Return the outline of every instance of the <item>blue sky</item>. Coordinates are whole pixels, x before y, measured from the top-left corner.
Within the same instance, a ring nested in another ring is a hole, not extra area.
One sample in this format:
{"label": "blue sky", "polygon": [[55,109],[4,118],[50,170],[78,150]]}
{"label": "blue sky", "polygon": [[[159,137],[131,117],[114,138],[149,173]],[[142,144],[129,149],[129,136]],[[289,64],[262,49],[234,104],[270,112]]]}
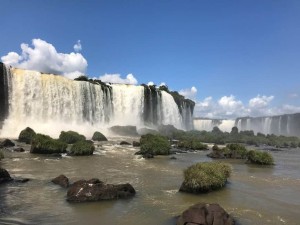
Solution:
{"label": "blue sky", "polygon": [[[108,74],[118,74],[124,79],[128,74],[140,84],[152,81],[157,85],[164,81],[171,89],[180,91],[197,102],[196,116],[227,118],[249,115],[254,116],[300,112],[300,1],[268,0],[225,1],[183,0],[156,1],[136,0],[120,1],[47,0],[41,1],[1,0],[1,15],[0,56],[5,56],[10,52],[16,52],[20,57],[22,52],[20,45],[25,42],[31,49],[38,48],[32,45],[32,39],[40,39],[53,46],[58,53],[68,54],[75,52],[79,66],[75,70],[83,71],[91,77],[98,77]],[[74,50],[74,45],[80,40],[81,48]],[[42,64],[37,60],[30,68]],[[52,62],[46,58],[40,62]],[[59,73],[72,72],[63,69]]]}

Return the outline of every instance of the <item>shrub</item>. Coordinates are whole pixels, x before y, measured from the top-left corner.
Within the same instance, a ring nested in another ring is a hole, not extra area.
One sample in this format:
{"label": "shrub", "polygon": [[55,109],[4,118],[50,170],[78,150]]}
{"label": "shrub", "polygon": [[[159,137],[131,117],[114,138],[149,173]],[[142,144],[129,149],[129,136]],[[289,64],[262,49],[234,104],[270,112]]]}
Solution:
{"label": "shrub", "polygon": [[256,150],[250,150],[247,155],[247,160],[251,163],[263,165],[272,165],[274,164],[274,160],[272,155],[270,153],[266,152],[264,152]]}
{"label": "shrub", "polygon": [[243,159],[247,157],[247,150],[244,145],[240,144],[233,143],[231,144],[227,144],[226,147],[231,151],[225,150],[229,152],[226,155],[225,152],[224,150],[224,155],[228,158],[241,158]]}
{"label": "shrub", "polygon": [[96,131],[93,135],[92,140],[95,141],[107,141],[107,138],[100,132]]}
{"label": "shrub", "polygon": [[23,142],[27,143],[25,144],[30,144],[32,140],[35,136],[36,134],[34,130],[29,127],[26,128],[20,132],[18,139],[18,141]]}
{"label": "shrub", "polygon": [[151,134],[148,134],[141,136],[140,141],[141,149],[140,154],[144,154],[161,155],[166,155],[170,154],[171,145],[170,144],[167,138],[163,136],[156,134],[158,135]]}
{"label": "shrub", "polygon": [[94,144],[87,141],[80,141],[73,144],[73,145],[70,150],[69,154],[72,155],[77,156],[88,155],[92,155],[95,149]]}
{"label": "shrub", "polygon": [[208,148],[208,146],[207,145],[200,142],[199,140],[195,139],[188,139],[181,141],[178,143],[178,147],[181,148],[185,148],[195,150],[207,150]]}
{"label": "shrub", "polygon": [[227,181],[227,178],[230,176],[232,169],[230,165],[225,163],[215,162],[205,162],[201,163],[198,163],[187,168],[184,172],[184,180],[179,190],[185,192],[197,193],[206,192],[218,189],[224,187]]}
{"label": "shrub", "polygon": [[74,131],[66,131],[68,132],[62,131],[59,137],[59,140],[64,142],[68,144],[74,144],[76,142],[80,141],[84,141],[86,140],[85,136],[82,135]]}
{"label": "shrub", "polygon": [[58,140],[53,139],[49,136],[41,134],[36,134],[36,136],[32,139],[32,143],[30,151],[31,153],[46,154],[58,153],[62,153],[66,152],[67,144]]}

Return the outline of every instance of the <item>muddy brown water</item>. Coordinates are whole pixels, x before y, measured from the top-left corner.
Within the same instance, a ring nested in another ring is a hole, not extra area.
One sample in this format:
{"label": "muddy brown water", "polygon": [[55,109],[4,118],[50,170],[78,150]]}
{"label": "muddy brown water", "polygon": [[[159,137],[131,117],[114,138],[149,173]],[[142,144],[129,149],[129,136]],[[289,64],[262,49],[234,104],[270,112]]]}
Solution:
{"label": "muddy brown water", "polygon": [[[131,146],[119,146],[120,139],[115,138],[108,142],[97,143],[94,156],[56,158],[28,153],[13,153],[8,150],[4,151],[5,159],[0,162],[0,166],[8,170],[13,177],[31,178],[29,182],[22,184],[11,183],[0,185],[0,224],[63,224],[140,225],[174,225],[176,216],[190,206],[199,202],[218,203],[243,225],[284,225],[300,225],[300,149],[293,149],[275,152],[271,152],[275,159],[276,165],[266,167],[245,164],[242,160],[235,160],[226,161],[233,165],[233,173],[224,189],[206,194],[196,195],[177,192],[183,179],[183,170],[196,162],[211,161],[206,155],[208,152],[189,153],[176,155],[177,160],[171,160],[169,155],[147,160],[133,154],[139,149]],[[130,199],[124,200],[71,204],[66,201],[66,190],[51,183],[50,179],[64,173],[72,181],[83,179],[97,178],[108,183],[131,183],[137,191],[136,196]],[[23,145],[25,149],[29,149],[29,145]]]}

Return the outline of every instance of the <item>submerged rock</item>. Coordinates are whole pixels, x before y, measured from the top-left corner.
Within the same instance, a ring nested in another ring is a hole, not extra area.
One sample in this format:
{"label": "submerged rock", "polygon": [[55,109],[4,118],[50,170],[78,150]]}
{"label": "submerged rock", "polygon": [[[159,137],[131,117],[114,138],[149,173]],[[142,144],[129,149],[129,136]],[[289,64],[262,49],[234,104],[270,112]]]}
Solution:
{"label": "submerged rock", "polygon": [[234,225],[235,223],[232,217],[218,204],[213,204],[199,203],[192,206],[183,212],[177,220],[177,221],[176,225],[187,225],[191,224],[208,225]]}
{"label": "submerged rock", "polygon": [[140,146],[140,142],[135,141],[134,140],[132,144],[134,148],[135,147],[139,147]]}
{"label": "submerged rock", "polygon": [[121,199],[131,197],[135,195],[135,189],[129,183],[116,185],[112,184],[105,184],[98,179],[94,179],[96,178],[86,181],[87,180],[80,180],[71,185],[68,190],[67,195],[67,201],[72,202],[80,202],[93,201],[110,200]]}
{"label": "submerged rock", "polygon": [[17,147],[12,150],[15,152],[25,152],[25,150],[21,147]]}
{"label": "submerged rock", "polygon": [[121,141],[120,144],[121,145],[132,145],[128,142],[126,141]]}
{"label": "submerged rock", "polygon": [[52,183],[59,185],[64,188],[70,187],[69,186],[69,179],[64,175],[59,175],[59,176],[51,180]]}

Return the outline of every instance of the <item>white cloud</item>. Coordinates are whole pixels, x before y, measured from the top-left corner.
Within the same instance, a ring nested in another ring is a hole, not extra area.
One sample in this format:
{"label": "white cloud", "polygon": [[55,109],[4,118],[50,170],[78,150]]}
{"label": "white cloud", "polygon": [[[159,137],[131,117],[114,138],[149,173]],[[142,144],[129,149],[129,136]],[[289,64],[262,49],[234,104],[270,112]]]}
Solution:
{"label": "white cloud", "polygon": [[291,93],[289,96],[289,98],[298,98],[300,96],[296,93]]}
{"label": "white cloud", "polygon": [[263,108],[269,105],[269,104],[274,98],[274,96],[268,96],[262,95],[264,96],[257,95],[256,97],[249,100],[249,107],[252,108]]}
{"label": "white cloud", "polygon": [[129,74],[125,77],[127,78],[121,78],[120,74],[106,74],[104,75],[99,77],[100,80],[104,82],[111,83],[125,84],[129,84],[136,85],[138,83],[137,79],[132,75],[134,74]]}
{"label": "white cloud", "polygon": [[161,82],[159,86],[159,87],[162,86],[166,86],[166,83],[165,82]]}
{"label": "white cloud", "polygon": [[76,77],[81,74],[84,74],[88,65],[86,60],[80,53],[76,53],[72,52],[68,54],[69,53],[59,53],[52,44],[40,39],[32,39],[32,48],[28,44],[22,43],[21,48],[22,52],[19,54],[14,52],[10,52],[6,55],[1,57],[2,62],[11,66],[25,69],[34,70],[40,71],[46,73],[60,74],[72,79]]}
{"label": "white cloud", "polygon": [[186,97],[186,98],[193,99],[196,97],[197,91],[196,87],[192,86],[194,87],[192,87],[189,89],[184,89],[179,91],[179,95],[180,94]]}
{"label": "white cloud", "polygon": [[146,84],[149,86],[155,85],[154,84],[154,82],[151,81]]}
{"label": "white cloud", "polygon": [[81,42],[79,39],[77,42],[73,47],[75,52],[78,52],[82,50],[82,47]]}

